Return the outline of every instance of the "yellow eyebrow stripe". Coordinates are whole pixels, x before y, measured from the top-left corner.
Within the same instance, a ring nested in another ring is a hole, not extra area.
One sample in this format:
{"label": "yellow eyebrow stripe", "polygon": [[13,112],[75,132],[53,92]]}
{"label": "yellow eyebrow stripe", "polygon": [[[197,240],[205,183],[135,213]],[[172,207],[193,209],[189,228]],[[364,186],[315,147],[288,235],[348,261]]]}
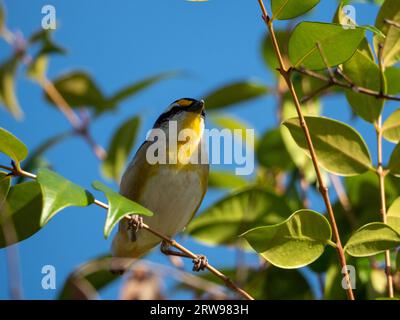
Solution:
{"label": "yellow eyebrow stripe", "polygon": [[190,101],[192,100],[182,99],[177,102],[181,107],[186,107],[191,105],[192,103],[192,101]]}

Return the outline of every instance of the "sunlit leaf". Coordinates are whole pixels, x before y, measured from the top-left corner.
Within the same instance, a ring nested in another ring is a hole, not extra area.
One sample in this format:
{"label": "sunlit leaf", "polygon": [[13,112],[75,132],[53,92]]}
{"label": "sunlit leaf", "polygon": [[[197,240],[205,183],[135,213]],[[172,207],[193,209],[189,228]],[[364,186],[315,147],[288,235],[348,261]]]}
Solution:
{"label": "sunlit leaf", "polygon": [[[372,165],[370,155],[366,144],[358,132],[348,125],[335,120],[323,117],[305,117],[310,133],[319,164],[326,170],[333,173],[341,175],[355,175],[360,174],[368,170]],[[300,125],[298,118],[293,118],[282,122],[289,130],[293,138],[296,142],[298,146],[308,153],[308,148],[303,131]]]}
{"label": "sunlit leaf", "polygon": [[129,155],[135,143],[136,137],[139,127],[140,123],[140,119],[136,116],[129,119],[122,124],[115,132],[108,147],[107,156],[105,160],[102,165],[102,171],[104,175],[108,178],[113,179],[119,181],[122,171],[126,164]]}
{"label": "sunlit leaf", "polygon": [[278,196],[270,191],[268,191],[258,188],[251,188],[239,191],[222,199],[205,210],[192,221],[186,229],[187,233],[203,242],[210,244],[234,244],[237,240],[239,235],[253,227],[260,226],[267,224],[277,223],[285,219],[290,213],[290,209],[283,198]]}
{"label": "sunlit leaf", "polygon": [[229,84],[217,89],[204,97],[206,110],[212,110],[230,106],[236,104],[247,101],[266,95],[268,92],[266,85],[259,82],[253,81],[243,81]]}
{"label": "sunlit leaf", "polygon": [[28,77],[35,80],[42,81],[45,77],[47,71],[48,61],[47,55],[43,54],[40,54],[35,57],[31,62],[28,67],[27,72]]}
{"label": "sunlit leaf", "polygon": [[396,67],[392,66],[394,67],[387,67],[385,70],[385,76],[387,84],[387,93],[390,94],[395,95],[400,93],[400,81],[397,80],[400,79],[400,68]]}
{"label": "sunlit leaf", "polygon": [[383,133],[383,137],[387,140],[394,143],[398,143],[400,140],[400,109],[398,109],[395,111],[387,118],[382,127]]}
{"label": "sunlit leaf", "polygon": [[[343,70],[347,77],[349,77],[354,84],[358,86],[370,89],[379,93],[381,86],[380,70],[376,63],[360,51],[358,49],[351,59],[343,64]],[[350,89],[346,91],[346,97],[354,112],[367,121],[372,122],[376,121],[379,117],[382,111],[385,101],[382,99],[378,99],[375,97],[364,94],[358,93]],[[383,88],[385,88],[385,84],[383,84]]]}
{"label": "sunlit leaf", "polygon": [[392,249],[399,245],[400,245],[400,235],[393,229],[389,226],[383,223],[378,222],[374,222],[363,226],[354,233],[348,241],[345,246],[345,251],[350,255],[356,257],[365,257],[375,255],[382,252],[386,250]]}
{"label": "sunlit leaf", "polygon": [[288,269],[297,268],[308,265],[320,257],[324,251],[325,246],[331,238],[331,229],[329,223],[325,217],[317,212],[304,209],[295,212],[285,221],[275,225],[263,226],[248,231],[242,235],[246,239],[256,252],[257,252],[265,259],[272,264],[278,267]]}
{"label": "sunlit leaf", "polygon": [[400,197],[396,199],[389,208],[387,214],[387,224],[393,228],[394,230],[400,234]]}
{"label": "sunlit leaf", "polygon": [[106,222],[104,228],[104,234],[105,238],[107,238],[116,224],[124,217],[133,214],[149,216],[154,214],[149,210],[135,202],[125,197],[106,186],[100,182],[96,181],[91,184],[95,189],[103,192],[107,198],[109,203],[109,208],[107,214]]}
{"label": "sunlit leaf", "polygon": [[244,187],[249,184],[249,182],[241,176],[235,175],[234,173],[227,171],[210,171],[208,182],[209,187],[216,188],[236,189]]}
{"label": "sunlit leaf", "polygon": [[82,207],[87,206],[93,203],[94,199],[91,193],[79,186],[66,179],[60,175],[47,169],[39,169],[37,176],[37,180],[41,188],[43,196],[43,208],[40,222],[42,227],[58,212],[65,208],[72,206],[78,206]]}
{"label": "sunlit leaf", "polygon": [[310,10],[318,4],[321,0],[304,0],[300,1],[296,0],[271,0],[272,14],[272,18],[279,20],[285,20],[294,18],[303,14]]}
{"label": "sunlit leaf", "polygon": [[390,173],[398,177],[400,177],[400,142],[399,142],[394,149],[389,160],[389,164],[388,167],[390,171]]}
{"label": "sunlit leaf", "polygon": [[13,57],[5,61],[0,67],[0,104],[4,105],[7,110],[10,111],[15,118],[20,119],[22,116],[22,111],[19,105],[18,100],[16,96],[15,81],[15,75],[19,59],[17,56],[13,56]]}
{"label": "sunlit leaf", "polygon": [[[6,202],[3,208],[9,216],[16,232],[16,241],[12,241],[11,243],[6,243],[6,240],[1,227],[0,229],[0,248],[10,245],[17,241],[21,241],[31,236],[40,230],[40,219],[42,208],[42,196],[39,184],[32,181],[19,184],[11,187],[8,193]],[[5,224],[4,216],[0,219],[0,224]]]}
{"label": "sunlit leaf", "polygon": [[24,143],[22,142],[12,134],[6,130],[2,128],[0,128],[0,152],[1,152],[7,155],[12,159],[17,162],[24,160],[27,156],[28,154],[28,150]]}
{"label": "sunlit leaf", "polygon": [[395,64],[400,61],[400,29],[399,27],[387,22],[388,20],[398,24],[400,21],[400,2],[397,0],[386,0],[383,4],[377,16],[375,24],[378,29],[385,35],[385,39],[377,34],[374,38],[375,53],[379,53],[379,44],[383,44],[382,55],[382,61],[385,66],[390,66]]}
{"label": "sunlit leaf", "polygon": [[292,63],[295,67],[303,66],[307,68],[316,70],[326,68],[324,61],[318,49],[316,44],[319,43],[329,66],[335,66],[344,62],[350,58],[354,53],[362,40],[366,31],[362,28],[348,29],[344,29],[342,25],[316,22],[301,22],[295,29],[290,37],[289,46],[289,56]]}

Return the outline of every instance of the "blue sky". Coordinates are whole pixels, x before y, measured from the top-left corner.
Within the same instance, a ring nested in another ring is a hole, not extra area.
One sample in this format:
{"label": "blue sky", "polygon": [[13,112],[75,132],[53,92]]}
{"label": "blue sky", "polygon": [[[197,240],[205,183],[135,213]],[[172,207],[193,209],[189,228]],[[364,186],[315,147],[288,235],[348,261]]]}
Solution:
{"label": "blue sky", "polygon": [[[145,138],[145,134],[159,114],[171,102],[180,97],[190,97],[199,98],[212,89],[231,81],[253,78],[263,82],[267,85],[273,85],[272,75],[263,64],[260,51],[261,41],[266,31],[261,19],[257,1],[241,0],[212,0],[207,3],[193,3],[182,0],[125,1],[85,0],[77,1],[5,0],[8,27],[13,31],[20,31],[26,36],[39,29],[42,17],[41,11],[42,5],[51,4],[55,6],[59,24],[54,36],[55,40],[68,49],[68,55],[52,57],[50,65],[49,76],[53,78],[62,73],[77,69],[85,70],[91,74],[105,93],[110,94],[125,85],[162,71],[181,70],[185,72],[184,76],[162,82],[120,105],[118,111],[101,116],[93,125],[91,130],[96,140],[106,147],[114,130],[124,119],[135,114],[142,115],[143,121],[139,142]],[[105,212],[93,206],[88,208],[69,208],[59,214],[42,230],[19,245],[24,293],[25,298],[38,299],[53,299],[58,291],[41,289],[41,266],[48,264],[55,265],[57,272],[57,289],[61,288],[66,277],[78,264],[109,251],[110,240],[104,240],[102,233]],[[25,114],[24,121],[17,122],[7,113],[0,109],[0,125],[13,133],[26,143],[31,150],[40,144],[45,138],[68,130],[70,126],[63,116],[44,100],[40,88],[29,80],[20,71],[17,88],[18,97]],[[88,189],[92,181],[101,179],[98,162],[82,140],[72,137],[51,150],[45,155],[56,171]],[[226,111],[245,121],[259,133],[275,125],[275,100],[271,95],[263,98],[231,108]],[[190,239],[181,239],[183,243],[194,251],[204,253],[218,266],[227,266],[234,263],[234,250],[205,247]],[[348,122],[350,116],[346,102],[343,98],[331,97],[324,100],[324,115]],[[316,9],[306,17],[307,20],[330,21],[338,3],[334,0],[322,0]],[[373,24],[377,10],[374,5],[356,4],[358,24]],[[370,125],[360,119],[352,123],[375,150],[374,132]],[[4,249],[0,251],[0,298],[8,298]],[[102,298],[116,298],[119,282],[103,291]],[[208,192],[202,208],[206,207],[221,196],[221,192]],[[169,263],[157,250],[150,257],[154,262]],[[10,49],[1,41],[0,46],[0,59],[10,55]],[[323,210],[317,198],[313,197],[314,209]],[[250,262],[257,261],[253,255],[247,257]],[[6,163],[6,158],[0,155],[0,163]],[[278,22],[276,27],[283,26],[285,22]],[[384,144],[388,151],[391,146]],[[394,110],[392,105],[386,109]]]}

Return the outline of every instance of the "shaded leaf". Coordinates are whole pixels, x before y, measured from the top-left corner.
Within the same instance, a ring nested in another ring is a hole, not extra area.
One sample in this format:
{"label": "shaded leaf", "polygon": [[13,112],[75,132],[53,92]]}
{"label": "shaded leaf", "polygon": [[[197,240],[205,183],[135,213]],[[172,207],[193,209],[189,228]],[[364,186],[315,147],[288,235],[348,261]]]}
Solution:
{"label": "shaded leaf", "polygon": [[107,151],[107,156],[105,160],[102,164],[102,171],[104,175],[108,178],[113,179],[119,181],[122,171],[126,164],[129,155],[135,143],[136,138],[138,131],[140,123],[140,117],[132,117],[123,123],[115,132],[112,138]]}
{"label": "shaded leaf", "polygon": [[20,107],[16,96],[15,89],[15,75],[18,64],[19,58],[20,57],[15,56],[5,61],[0,67],[0,104],[3,104],[8,111],[10,111],[15,118],[20,119],[22,116],[22,111]]}
{"label": "shaded leaf", "polygon": [[51,54],[66,54],[67,50],[64,48],[55,43],[52,38],[53,30],[51,29],[42,29],[30,36],[29,41],[30,44],[40,43],[41,47],[37,55],[38,56],[46,55]]}
{"label": "shaded leaf", "polygon": [[5,200],[6,200],[11,184],[11,176],[4,172],[0,172],[0,211],[1,213],[3,209],[2,208]]}
{"label": "shaded leaf", "polygon": [[385,20],[389,20],[396,23],[400,23],[400,2],[397,0],[386,0],[383,4],[377,16],[375,24],[378,29],[385,35],[385,39],[381,36],[377,35],[374,36],[374,40],[375,52],[378,53],[379,51],[379,44],[383,44],[382,57],[382,61],[384,66],[390,66],[396,64],[400,59],[400,28],[391,24],[385,22]]}
{"label": "shaded leaf", "polygon": [[43,198],[43,207],[40,222],[41,226],[43,226],[58,212],[65,208],[72,206],[78,206],[82,207],[87,206],[93,203],[94,199],[91,193],[79,186],[66,179],[60,175],[47,169],[39,169],[37,176],[37,180],[41,187]]}
{"label": "shaded leaf", "polygon": [[389,67],[385,69],[385,76],[387,84],[387,93],[390,94],[395,95],[399,93],[400,93],[400,81],[397,80],[400,79],[400,68],[396,67]]}
{"label": "shaded leaf", "polygon": [[348,29],[344,29],[341,25],[315,22],[302,22],[297,25],[290,38],[289,45],[289,57],[294,67],[303,66],[307,68],[317,70],[327,68],[316,45],[319,42],[329,66],[335,66],[344,62],[350,58],[354,53],[362,40],[366,31],[362,28]]}
{"label": "shaded leaf", "polygon": [[274,225],[259,227],[248,231],[242,235],[246,239],[256,252],[257,252],[265,259],[272,264],[278,267],[288,269],[297,268],[308,265],[320,257],[324,251],[325,246],[331,238],[331,229],[329,223],[325,217],[317,212],[305,209],[294,212],[286,221]]}
{"label": "shaded leaf", "polygon": [[319,0],[304,0],[300,1],[296,0],[271,0],[272,14],[272,19],[283,20],[291,19],[301,15],[312,9],[314,7],[321,1]]}
{"label": "shaded leaf", "polygon": [[[379,92],[381,87],[380,72],[379,68],[376,63],[358,49],[351,59],[343,64],[343,71],[351,80],[355,85],[373,90]],[[346,90],[346,97],[354,112],[367,121],[372,122],[376,121],[379,117],[382,111],[384,104],[384,99],[377,99],[374,97],[359,93],[349,89],[350,90]]]}
{"label": "shaded leaf", "polygon": [[0,34],[5,25],[5,12],[2,2],[0,2]]}
{"label": "shaded leaf", "polygon": [[[31,236],[40,230],[40,219],[42,208],[42,196],[39,184],[36,182],[31,181],[16,185],[10,188],[7,197],[6,204],[3,208],[12,220],[16,233],[17,241],[21,241]],[[1,227],[0,230],[0,248],[13,244],[14,242],[6,244],[5,237]],[[4,218],[1,218],[0,224],[4,224]]]}
{"label": "shaded leaf", "polygon": [[387,224],[400,234],[400,197],[396,199],[389,208],[387,214]]}
{"label": "shaded leaf", "polygon": [[135,202],[125,197],[106,186],[100,182],[96,181],[91,184],[95,189],[103,192],[107,198],[109,203],[109,208],[107,214],[106,222],[104,228],[104,234],[105,238],[107,238],[116,224],[124,217],[131,214],[143,215],[147,216],[151,216],[154,214],[149,210]]}
{"label": "shaded leaf", "polygon": [[400,235],[394,230],[389,226],[383,223],[377,222],[373,222],[363,226],[354,233],[345,245],[344,250],[350,255],[356,257],[365,257],[375,255],[382,252],[386,250],[392,249],[399,245],[400,245]]}
{"label": "shaded leaf", "polygon": [[186,230],[187,233],[203,242],[210,244],[233,244],[237,242],[239,235],[253,227],[279,222],[286,218],[290,213],[290,209],[283,199],[270,191],[264,190],[260,188],[250,188],[248,189],[239,191],[225,197],[205,210],[191,221]]}
{"label": "shaded leaf", "polygon": [[[316,154],[320,165],[326,170],[339,175],[354,175],[362,173],[368,170],[372,165],[370,155],[366,144],[358,132],[348,125],[335,120],[323,117],[304,117],[308,126]],[[308,147],[302,130],[298,118],[292,118],[283,122],[283,125],[287,127],[296,143],[300,147],[308,154]]]}
{"label": "shaded leaf", "polygon": [[267,86],[259,82],[251,81],[243,81],[239,82],[232,83],[217,89],[209,94],[204,98],[205,104],[207,110],[211,110],[218,109],[254,99],[263,96],[268,93]]}
{"label": "shaded leaf", "polygon": [[209,187],[216,188],[236,189],[244,187],[249,184],[249,182],[241,176],[235,175],[234,173],[227,171],[210,171],[210,173],[208,179],[208,183]]}
{"label": "shaded leaf", "polygon": [[[279,63],[276,57],[271,38],[268,32],[268,34],[263,40],[261,49],[263,58],[265,63],[268,67],[274,71],[279,67]],[[284,59],[287,60],[288,50],[287,46],[288,46],[289,37],[290,35],[288,31],[282,30],[276,30],[275,35],[280,48]]]}
{"label": "shaded leaf", "polygon": [[390,171],[390,173],[398,177],[400,177],[400,141],[396,146],[392,152],[389,162],[388,168]]}
{"label": "shaded leaf", "polygon": [[12,159],[18,163],[20,161],[24,160],[28,154],[28,150],[24,143],[22,142],[12,134],[8,131],[2,128],[0,128],[0,152],[1,152],[7,155]]}
{"label": "shaded leaf", "polygon": [[394,143],[398,143],[400,140],[400,109],[398,109],[395,111],[387,118],[382,127],[383,135],[384,138],[389,141]]}

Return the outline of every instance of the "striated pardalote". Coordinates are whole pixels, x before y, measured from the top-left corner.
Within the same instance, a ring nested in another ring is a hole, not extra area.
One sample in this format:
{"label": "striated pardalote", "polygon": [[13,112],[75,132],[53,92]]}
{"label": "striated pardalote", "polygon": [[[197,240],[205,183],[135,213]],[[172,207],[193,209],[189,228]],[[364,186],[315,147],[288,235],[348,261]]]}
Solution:
{"label": "striated pardalote", "polygon": [[[136,216],[135,219],[140,219],[150,227],[167,236],[172,237],[183,230],[193,217],[198,209],[207,190],[209,166],[203,138],[205,116],[204,101],[187,98],[183,98],[175,101],[169,106],[168,110],[159,116],[149,136],[139,149],[123,175],[120,185],[120,193],[126,197],[144,206],[154,212],[153,216],[140,218]],[[134,258],[139,258],[161,242],[161,239],[146,230],[134,230],[128,219],[122,219],[119,224],[118,231],[113,240],[112,249],[113,257]],[[169,253],[167,246],[164,242],[161,247],[163,253]]]}

